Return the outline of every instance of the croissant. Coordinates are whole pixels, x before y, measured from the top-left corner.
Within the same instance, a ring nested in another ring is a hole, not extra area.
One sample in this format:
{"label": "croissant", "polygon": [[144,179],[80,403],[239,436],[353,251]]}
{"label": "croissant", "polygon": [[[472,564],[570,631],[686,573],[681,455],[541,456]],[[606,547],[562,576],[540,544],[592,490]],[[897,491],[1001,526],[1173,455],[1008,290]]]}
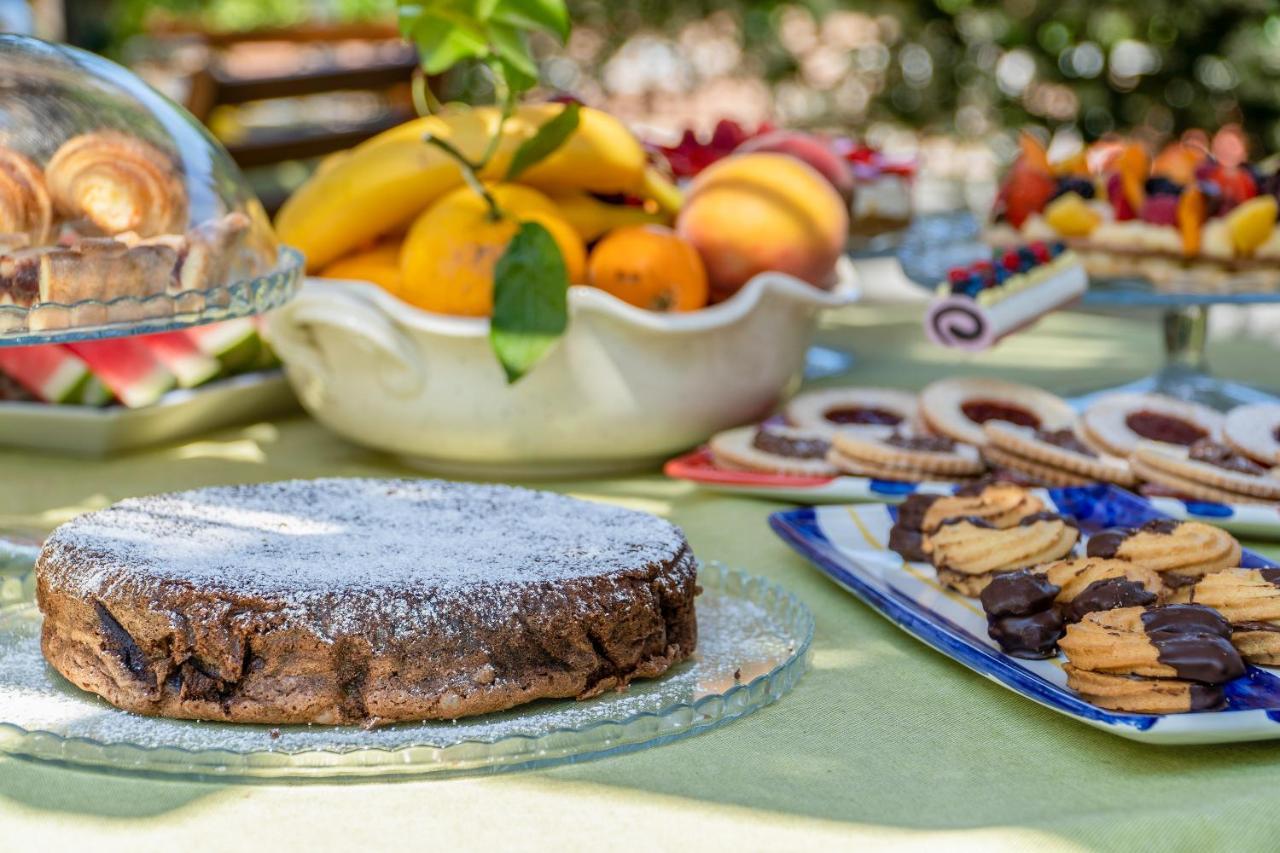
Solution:
{"label": "croissant", "polygon": [[0,235],[7,246],[23,242],[29,245],[39,245],[48,241],[53,220],[53,208],[49,193],[46,188],[45,176],[37,165],[24,155],[12,149],[0,146]]}
{"label": "croissant", "polygon": [[184,184],[169,158],[154,146],[136,137],[116,131],[98,131],[73,137],[62,145],[48,162],[45,173],[49,192],[57,209],[67,217],[87,219],[109,236],[130,230],[143,237],[183,230],[186,224],[188,202]]}

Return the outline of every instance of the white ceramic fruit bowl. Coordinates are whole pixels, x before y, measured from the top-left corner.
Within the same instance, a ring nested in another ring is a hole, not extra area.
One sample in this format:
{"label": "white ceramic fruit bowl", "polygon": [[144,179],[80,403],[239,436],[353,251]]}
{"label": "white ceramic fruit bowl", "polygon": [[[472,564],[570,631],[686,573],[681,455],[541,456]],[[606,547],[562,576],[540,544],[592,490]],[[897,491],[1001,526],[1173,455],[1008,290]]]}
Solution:
{"label": "white ceramic fruit bowl", "polygon": [[569,292],[570,327],[552,351],[521,380],[510,386],[488,344],[488,320],[438,315],[420,310],[367,282],[309,279],[297,297],[272,314],[268,334],[304,407],[323,424],[350,441],[402,456],[412,464],[444,473],[484,476],[559,476],[651,466],[706,439],[711,433],[764,416],[798,385],[819,311],[855,302],[859,295],[852,264],[840,262],[837,285],[828,293],[782,273],[759,274],[730,300],[696,312],[663,315],[633,307],[598,289],[574,286]]}

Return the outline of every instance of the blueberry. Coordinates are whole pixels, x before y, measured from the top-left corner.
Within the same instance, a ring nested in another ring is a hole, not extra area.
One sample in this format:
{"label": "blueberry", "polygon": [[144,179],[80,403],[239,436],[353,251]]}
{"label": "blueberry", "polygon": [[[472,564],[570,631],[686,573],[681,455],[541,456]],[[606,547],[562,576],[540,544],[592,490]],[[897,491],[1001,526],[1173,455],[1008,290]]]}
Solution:
{"label": "blueberry", "polygon": [[1003,285],[1008,279],[1010,277],[1010,273],[1002,265],[994,268],[994,276],[995,286]]}
{"label": "blueberry", "polygon": [[1164,176],[1155,176],[1148,179],[1145,184],[1145,190],[1148,195],[1171,195],[1176,196],[1181,193],[1182,186],[1176,182]]}
{"label": "blueberry", "polygon": [[1024,246],[1018,249],[1019,258],[1021,262],[1021,269],[1025,271],[1029,270],[1036,266],[1038,262],[1033,249],[1029,246]]}
{"label": "blueberry", "polygon": [[1060,177],[1053,197],[1055,198],[1072,191],[1087,200],[1095,198],[1095,186],[1089,179],[1072,175]]}
{"label": "blueberry", "polygon": [[1050,255],[1055,258],[1063,254],[1066,250],[1065,242],[1055,241],[1049,245]]}

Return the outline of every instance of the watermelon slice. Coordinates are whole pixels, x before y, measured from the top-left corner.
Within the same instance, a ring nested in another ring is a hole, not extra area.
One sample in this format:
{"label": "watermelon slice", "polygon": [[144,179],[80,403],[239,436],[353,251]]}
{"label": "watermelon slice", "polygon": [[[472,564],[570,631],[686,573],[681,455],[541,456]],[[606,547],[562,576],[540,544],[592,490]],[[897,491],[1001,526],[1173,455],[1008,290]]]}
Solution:
{"label": "watermelon slice", "polygon": [[98,377],[90,375],[79,396],[78,403],[85,406],[102,407],[112,402],[115,398],[114,394]]}
{"label": "watermelon slice", "polygon": [[91,370],[116,396],[127,407],[136,408],[152,404],[176,384],[175,376],[152,356],[147,348],[134,339],[128,338],[111,339],[70,343],[65,345],[86,362]]}
{"label": "watermelon slice", "polygon": [[203,353],[216,359],[221,363],[224,372],[231,373],[252,368],[259,352],[259,338],[256,326],[250,318],[238,318],[213,324],[193,327],[184,332]]}
{"label": "watermelon slice", "polygon": [[55,344],[47,344],[24,347],[0,347],[0,369],[34,396],[43,401],[52,403],[79,402],[79,396],[91,377],[89,366],[80,358],[63,346]]}
{"label": "watermelon slice", "polygon": [[222,370],[219,361],[201,351],[189,337],[180,331],[144,335],[135,339],[150,352],[154,358],[175,375],[179,387],[190,388],[198,386],[215,377]]}

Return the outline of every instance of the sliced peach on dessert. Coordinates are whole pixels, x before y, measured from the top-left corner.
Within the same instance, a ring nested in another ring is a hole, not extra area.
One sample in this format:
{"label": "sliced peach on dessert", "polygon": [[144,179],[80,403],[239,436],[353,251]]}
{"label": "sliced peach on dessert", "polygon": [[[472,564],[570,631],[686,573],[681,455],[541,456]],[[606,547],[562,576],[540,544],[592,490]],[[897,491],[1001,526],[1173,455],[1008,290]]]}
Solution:
{"label": "sliced peach on dessert", "polygon": [[1166,146],[1154,160],[1151,171],[1153,176],[1164,177],[1183,185],[1194,182],[1197,167],[1204,161],[1205,154],[1202,150],[1183,142],[1172,142]]}
{"label": "sliced peach on dessert", "polygon": [[1178,200],[1176,212],[1177,223],[1182,239],[1184,256],[1191,257],[1199,254],[1201,242],[1201,228],[1206,218],[1206,204],[1204,195],[1194,183],[1183,191]]}
{"label": "sliced peach on dessert", "polygon": [[1227,214],[1226,221],[1236,254],[1243,256],[1250,256],[1269,239],[1276,225],[1278,209],[1276,198],[1270,194],[1253,198],[1240,204]]}
{"label": "sliced peach on dessert", "polygon": [[1132,210],[1136,212],[1141,211],[1145,197],[1145,184],[1150,172],[1150,159],[1145,148],[1140,143],[1130,143],[1125,145],[1116,160],[1115,165],[1120,176],[1123,193]]}
{"label": "sliced peach on dessert", "polygon": [[1074,176],[1086,178],[1090,175],[1085,151],[1081,150],[1070,156],[1053,164],[1053,173],[1057,176]]}
{"label": "sliced peach on dessert", "polygon": [[1101,223],[1101,216],[1078,193],[1068,192],[1054,200],[1044,209],[1044,220],[1059,234],[1066,237],[1086,237]]}

